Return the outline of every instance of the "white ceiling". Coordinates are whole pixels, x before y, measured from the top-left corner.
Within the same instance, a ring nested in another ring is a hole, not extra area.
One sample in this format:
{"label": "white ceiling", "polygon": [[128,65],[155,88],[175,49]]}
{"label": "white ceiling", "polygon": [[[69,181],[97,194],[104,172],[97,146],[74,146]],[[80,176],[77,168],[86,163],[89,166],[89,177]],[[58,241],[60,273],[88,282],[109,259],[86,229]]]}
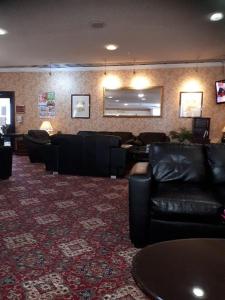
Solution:
{"label": "white ceiling", "polygon": [[[0,67],[39,66],[53,64],[86,65],[105,65],[105,63],[115,65],[135,63],[139,64],[170,63],[204,61],[225,61],[225,20],[215,23],[209,22],[208,15],[215,11],[222,11],[225,15],[225,0],[219,0],[0,0],[0,28],[8,29],[8,34],[0,37]],[[108,43],[115,43],[119,45],[119,49],[113,52],[106,51],[103,46]],[[105,22],[105,27],[98,29],[91,28],[92,22]]]}

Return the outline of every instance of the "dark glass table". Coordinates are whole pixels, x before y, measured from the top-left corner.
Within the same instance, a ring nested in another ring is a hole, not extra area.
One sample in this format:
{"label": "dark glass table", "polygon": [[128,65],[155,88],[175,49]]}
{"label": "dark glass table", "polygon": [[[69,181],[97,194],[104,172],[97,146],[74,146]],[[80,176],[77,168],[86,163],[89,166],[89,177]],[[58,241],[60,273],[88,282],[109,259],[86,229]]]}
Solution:
{"label": "dark glass table", "polygon": [[148,246],[143,249],[136,254],[133,260],[132,269],[132,274],[137,284],[141,290],[151,297],[150,299],[165,300],[195,300],[199,299],[210,300],[225,300],[225,239],[185,239],[164,242]]}

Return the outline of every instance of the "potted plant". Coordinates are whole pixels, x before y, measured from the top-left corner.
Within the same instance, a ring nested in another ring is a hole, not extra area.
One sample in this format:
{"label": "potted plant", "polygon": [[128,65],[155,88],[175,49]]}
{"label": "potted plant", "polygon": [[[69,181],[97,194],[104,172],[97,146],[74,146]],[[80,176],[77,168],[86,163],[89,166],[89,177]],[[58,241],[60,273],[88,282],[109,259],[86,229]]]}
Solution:
{"label": "potted plant", "polygon": [[185,128],[180,128],[179,131],[170,131],[169,135],[172,142],[185,143],[190,143],[192,142],[192,138],[193,136],[191,131]]}

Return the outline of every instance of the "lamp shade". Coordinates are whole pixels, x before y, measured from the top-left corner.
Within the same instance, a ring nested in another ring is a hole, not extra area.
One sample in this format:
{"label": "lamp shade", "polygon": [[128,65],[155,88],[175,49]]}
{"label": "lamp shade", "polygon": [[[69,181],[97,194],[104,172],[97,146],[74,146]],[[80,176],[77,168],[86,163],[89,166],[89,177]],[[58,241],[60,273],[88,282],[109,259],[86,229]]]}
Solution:
{"label": "lamp shade", "polygon": [[222,131],[224,134],[225,132],[225,126]]}
{"label": "lamp shade", "polygon": [[49,133],[51,133],[53,130],[53,128],[50,122],[51,121],[43,121],[40,127],[41,130],[44,130],[48,132]]}

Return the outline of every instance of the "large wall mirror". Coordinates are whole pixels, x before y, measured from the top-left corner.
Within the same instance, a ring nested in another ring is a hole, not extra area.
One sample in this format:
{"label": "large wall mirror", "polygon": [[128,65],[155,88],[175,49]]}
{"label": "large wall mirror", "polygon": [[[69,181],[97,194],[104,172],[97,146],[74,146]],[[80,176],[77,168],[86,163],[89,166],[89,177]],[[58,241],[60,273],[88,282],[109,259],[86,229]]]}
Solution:
{"label": "large wall mirror", "polygon": [[106,89],[104,91],[104,116],[113,117],[124,117],[122,116],[131,117],[160,117],[162,109],[162,103],[163,87],[153,87],[148,89],[138,90],[127,88],[123,88],[114,90]]}

